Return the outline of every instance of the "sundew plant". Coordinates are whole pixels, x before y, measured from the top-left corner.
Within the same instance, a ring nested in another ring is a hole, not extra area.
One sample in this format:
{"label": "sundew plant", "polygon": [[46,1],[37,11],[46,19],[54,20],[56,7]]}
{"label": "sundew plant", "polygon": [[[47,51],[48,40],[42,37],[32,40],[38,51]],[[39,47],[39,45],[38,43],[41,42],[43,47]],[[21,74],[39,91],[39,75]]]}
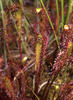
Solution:
{"label": "sundew plant", "polygon": [[0,0],[0,100],[73,100],[73,0]]}

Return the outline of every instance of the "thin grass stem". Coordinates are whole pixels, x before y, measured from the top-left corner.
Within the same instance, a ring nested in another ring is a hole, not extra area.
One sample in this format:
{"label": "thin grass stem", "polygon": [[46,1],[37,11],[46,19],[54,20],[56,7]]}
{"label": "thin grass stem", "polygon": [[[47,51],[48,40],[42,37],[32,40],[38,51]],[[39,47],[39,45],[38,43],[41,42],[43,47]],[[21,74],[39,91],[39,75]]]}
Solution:
{"label": "thin grass stem", "polygon": [[62,22],[62,30],[63,32],[64,22],[64,0],[61,0],[61,10]]}
{"label": "thin grass stem", "polygon": [[50,17],[48,13],[42,0],[40,0],[42,6],[48,18],[50,24],[54,33],[55,38],[57,43],[58,49],[60,49],[59,44],[58,38],[56,34],[56,32],[54,28],[53,24]]}
{"label": "thin grass stem", "polygon": [[60,26],[59,19],[59,9],[58,0],[56,0],[56,7],[57,13],[58,25],[58,37],[59,35],[59,30]]}
{"label": "thin grass stem", "polygon": [[20,4],[22,4],[23,0],[19,0]]}
{"label": "thin grass stem", "polygon": [[66,20],[66,24],[68,24],[70,13],[71,15],[72,9],[72,4],[73,0],[69,0],[69,6],[67,15]]}
{"label": "thin grass stem", "polygon": [[6,45],[5,32],[6,28],[5,21],[4,12],[5,14],[3,7],[2,0],[0,0],[0,7],[2,16],[3,26],[4,30],[3,34],[4,40],[4,54],[5,66],[6,68],[7,62],[7,54],[6,49]]}

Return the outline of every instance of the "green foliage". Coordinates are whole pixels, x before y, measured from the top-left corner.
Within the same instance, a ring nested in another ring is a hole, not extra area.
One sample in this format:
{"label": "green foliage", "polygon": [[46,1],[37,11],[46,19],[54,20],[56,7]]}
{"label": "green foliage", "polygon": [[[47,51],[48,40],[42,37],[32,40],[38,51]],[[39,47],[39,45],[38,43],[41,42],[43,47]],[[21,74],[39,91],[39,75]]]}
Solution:
{"label": "green foliage", "polygon": [[69,4],[68,11],[66,19],[66,24],[68,24],[69,18],[73,8],[73,0],[69,0]]}
{"label": "green foliage", "polygon": [[62,21],[62,30],[63,32],[64,24],[64,0],[61,0],[61,9]]}
{"label": "green foliage", "polygon": [[[12,100],[28,100],[28,98],[34,100],[64,100],[61,92],[64,89],[60,90],[61,86],[67,82],[66,88],[65,86],[64,91],[64,95],[63,96],[67,98],[71,94],[65,94],[65,89],[66,91],[67,89],[66,93],[67,93],[69,89],[67,85],[71,87],[69,88],[72,89],[71,84],[72,86],[73,82],[69,84],[68,82],[71,81],[73,72],[72,70],[73,64],[73,51],[72,53],[73,47],[73,23],[71,18],[73,17],[73,12],[71,15],[72,9],[72,0],[69,1],[69,5],[68,12],[63,10],[65,9],[64,5],[68,5],[66,4],[65,4],[64,0],[55,0],[51,5],[51,0],[35,0],[34,2],[38,4],[39,4],[39,6],[35,7],[36,6],[31,6],[32,4],[31,0],[26,1],[25,6],[23,6],[23,0],[17,0],[20,2],[18,2],[11,0],[0,0],[0,45],[1,45],[0,49],[4,50],[1,55],[0,60],[0,89],[4,88],[3,89]],[[65,24],[64,17],[66,17],[66,24],[68,24],[68,20],[69,21],[69,25],[64,25]],[[53,9],[48,10],[48,6]],[[65,14],[67,13],[67,16],[63,15]],[[38,26],[39,28],[39,33],[38,30]],[[61,50],[59,52],[58,48],[59,49]],[[42,6],[40,6],[41,3]],[[61,4],[61,9],[60,7]],[[61,11],[61,16],[60,14]],[[59,98],[61,97],[62,99]]]}
{"label": "green foliage", "polygon": [[43,7],[48,18],[50,24],[53,30],[56,41],[59,49],[60,49],[59,44],[58,38],[55,31],[53,24],[49,15],[48,14],[48,13],[42,0],[40,0],[41,4]]}
{"label": "green foliage", "polygon": [[5,77],[3,78],[4,82],[6,88],[10,94],[12,96],[13,100],[15,100],[16,97],[15,96],[14,90],[11,82],[9,78],[7,77]]}
{"label": "green foliage", "polygon": [[58,0],[56,0],[56,5],[57,13],[58,25],[58,32],[59,34],[60,27],[59,16],[59,9]]}
{"label": "green foliage", "polygon": [[22,4],[23,0],[19,0],[20,4]]}
{"label": "green foliage", "polygon": [[4,32],[3,32],[4,44],[4,54],[5,66],[7,65],[7,58],[6,45],[6,41],[5,37],[6,29],[6,25],[5,14],[2,2],[2,0],[0,0],[0,8],[2,16],[3,26]]}

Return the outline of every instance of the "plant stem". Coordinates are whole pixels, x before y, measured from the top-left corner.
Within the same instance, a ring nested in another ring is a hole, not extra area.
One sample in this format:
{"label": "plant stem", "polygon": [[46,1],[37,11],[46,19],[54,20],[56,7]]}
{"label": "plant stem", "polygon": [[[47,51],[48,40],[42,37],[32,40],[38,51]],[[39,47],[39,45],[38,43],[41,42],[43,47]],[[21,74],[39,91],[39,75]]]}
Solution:
{"label": "plant stem", "polygon": [[61,10],[62,22],[62,30],[63,32],[64,22],[64,0],[61,0]]}
{"label": "plant stem", "polygon": [[48,13],[42,0],[40,0],[41,4],[42,5],[45,12],[48,18],[50,24],[54,33],[55,38],[57,43],[58,49],[60,50],[58,38],[55,31],[53,24],[49,15],[48,14]]}
{"label": "plant stem", "polygon": [[59,35],[59,26],[60,28],[59,19],[59,11],[58,0],[56,0],[56,8],[57,12],[58,24],[58,37]]}
{"label": "plant stem", "polygon": [[69,6],[67,15],[66,20],[66,24],[68,24],[69,17],[72,10],[72,2],[73,0],[69,0]]}
{"label": "plant stem", "polygon": [[2,3],[2,0],[0,0],[0,7],[2,15],[3,26],[4,30],[3,34],[4,38],[4,54],[5,66],[6,68],[7,62],[7,58],[6,47],[6,43],[5,34],[6,28],[4,15],[5,12],[4,11]]}

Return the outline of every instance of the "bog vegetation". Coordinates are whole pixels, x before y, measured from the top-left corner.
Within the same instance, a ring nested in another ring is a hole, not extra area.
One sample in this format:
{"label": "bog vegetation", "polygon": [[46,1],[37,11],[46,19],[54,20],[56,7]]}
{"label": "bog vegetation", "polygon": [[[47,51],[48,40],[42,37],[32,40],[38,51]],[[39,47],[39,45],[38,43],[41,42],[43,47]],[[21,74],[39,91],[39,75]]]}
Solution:
{"label": "bog vegetation", "polygon": [[73,100],[73,0],[0,0],[0,100]]}

